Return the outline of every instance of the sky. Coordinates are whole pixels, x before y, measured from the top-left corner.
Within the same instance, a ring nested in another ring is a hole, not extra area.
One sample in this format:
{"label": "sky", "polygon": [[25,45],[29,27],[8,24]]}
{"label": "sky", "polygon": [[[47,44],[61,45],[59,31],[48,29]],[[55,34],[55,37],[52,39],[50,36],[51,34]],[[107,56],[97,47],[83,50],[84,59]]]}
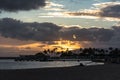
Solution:
{"label": "sky", "polygon": [[119,37],[120,31],[120,0],[0,0],[0,56],[17,56],[21,54],[33,54],[40,51],[45,49],[49,49],[58,48],[58,51],[67,49],[71,50],[80,48],[91,47],[102,48],[115,47],[120,48],[120,35]]}

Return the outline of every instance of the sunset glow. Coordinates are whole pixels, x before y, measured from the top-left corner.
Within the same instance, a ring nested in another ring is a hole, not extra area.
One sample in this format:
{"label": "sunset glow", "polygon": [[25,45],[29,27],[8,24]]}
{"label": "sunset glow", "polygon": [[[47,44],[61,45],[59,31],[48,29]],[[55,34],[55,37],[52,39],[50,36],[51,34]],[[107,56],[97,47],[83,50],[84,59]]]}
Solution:
{"label": "sunset glow", "polygon": [[30,1],[24,0],[13,0],[15,1],[9,0],[0,0],[0,53],[0,57],[3,56],[17,56],[21,54],[24,55],[26,54],[29,55],[44,51],[45,50],[49,52],[49,50],[51,50],[51,54],[55,52],[56,53],[58,52],[71,50],[76,51],[76,49],[83,48],[87,48],[91,47],[98,48],[107,48],[109,47],[120,48],[120,35],[119,37],[120,31],[120,0],[28,0]]}
{"label": "sunset glow", "polygon": [[59,41],[55,41],[55,45],[51,45],[51,47],[57,48],[58,53],[60,51],[73,50],[78,49],[82,46],[78,43],[80,42],[75,41],[63,40]]}
{"label": "sunset glow", "polygon": [[51,45],[47,44],[39,43],[35,43],[24,45],[17,46],[18,49],[21,50],[31,50],[42,51],[48,49],[52,50],[56,48],[56,52],[67,51],[68,50],[72,50],[79,49],[81,46],[79,42],[77,41],[63,40],[59,40],[61,41],[54,41],[54,44]]}

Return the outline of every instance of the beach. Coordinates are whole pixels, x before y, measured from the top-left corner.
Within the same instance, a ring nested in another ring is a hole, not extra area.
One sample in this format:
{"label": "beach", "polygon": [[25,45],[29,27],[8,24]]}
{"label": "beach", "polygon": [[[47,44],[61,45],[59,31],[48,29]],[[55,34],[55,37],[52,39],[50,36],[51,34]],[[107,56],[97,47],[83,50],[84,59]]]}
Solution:
{"label": "beach", "polygon": [[71,67],[55,68],[48,68],[32,69],[26,69],[10,70],[0,70],[0,80],[120,80],[120,64],[105,64],[105,65],[89,66],[77,66]]}

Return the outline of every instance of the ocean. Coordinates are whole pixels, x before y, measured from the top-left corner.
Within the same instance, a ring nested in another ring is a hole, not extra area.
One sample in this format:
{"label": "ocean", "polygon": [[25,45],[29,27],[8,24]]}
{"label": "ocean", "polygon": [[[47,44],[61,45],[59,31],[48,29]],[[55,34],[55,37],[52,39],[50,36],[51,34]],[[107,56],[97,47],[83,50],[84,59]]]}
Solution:
{"label": "ocean", "polygon": [[80,62],[76,61],[51,61],[47,62],[33,61],[23,61],[19,62],[21,61],[7,60],[0,60],[0,69],[25,69],[38,68],[44,68],[57,67],[67,67],[80,65],[80,63],[88,63],[92,61],[78,61]]}

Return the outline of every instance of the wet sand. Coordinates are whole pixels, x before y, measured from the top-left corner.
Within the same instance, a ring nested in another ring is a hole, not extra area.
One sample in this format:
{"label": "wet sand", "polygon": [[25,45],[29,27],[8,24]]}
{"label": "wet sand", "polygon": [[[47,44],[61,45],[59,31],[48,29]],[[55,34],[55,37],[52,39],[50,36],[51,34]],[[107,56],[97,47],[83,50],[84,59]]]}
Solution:
{"label": "wet sand", "polygon": [[80,66],[59,68],[51,68],[35,69],[30,69],[14,70],[0,70],[0,80],[120,80],[120,64],[104,64],[106,65],[92,66]]}

